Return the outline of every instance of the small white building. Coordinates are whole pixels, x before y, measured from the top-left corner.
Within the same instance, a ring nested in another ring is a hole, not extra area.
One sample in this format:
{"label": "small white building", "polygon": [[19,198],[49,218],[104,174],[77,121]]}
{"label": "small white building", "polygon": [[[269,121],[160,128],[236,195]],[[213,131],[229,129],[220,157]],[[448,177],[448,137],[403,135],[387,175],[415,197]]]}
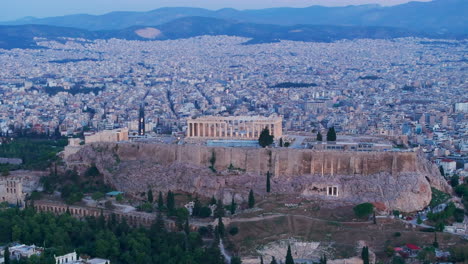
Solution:
{"label": "small white building", "polygon": [[61,256],[55,256],[55,258],[56,264],[111,264],[110,260],[97,258],[89,259],[83,259],[78,257],[76,252],[74,252]]}
{"label": "small white building", "polygon": [[456,161],[451,159],[444,159],[440,160],[440,166],[442,166],[446,174],[451,174],[455,172],[456,170]]}

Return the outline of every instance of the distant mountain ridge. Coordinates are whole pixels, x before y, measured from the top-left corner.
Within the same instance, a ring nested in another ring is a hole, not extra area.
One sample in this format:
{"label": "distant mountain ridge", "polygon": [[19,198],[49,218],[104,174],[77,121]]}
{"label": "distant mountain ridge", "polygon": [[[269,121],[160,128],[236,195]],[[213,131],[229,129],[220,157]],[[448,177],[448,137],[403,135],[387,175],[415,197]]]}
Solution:
{"label": "distant mountain ridge", "polygon": [[468,34],[468,0],[435,0],[431,2],[415,2],[389,7],[382,7],[378,5],[367,5],[336,7],[313,6],[305,8],[275,8],[255,10],[238,10],[226,8],[214,11],[200,8],[162,8],[146,12],[113,12],[99,16],[82,14],[38,19],[30,17],[16,21],[0,23],[6,25],[37,24],[77,28],[91,30],[117,30],[137,26],[158,26],[180,18],[193,16],[215,18],[246,23],[267,24],[290,26],[299,24],[310,25],[359,26],[375,26],[398,27],[416,31],[424,31],[430,33]]}
{"label": "distant mountain ridge", "polygon": [[43,25],[32,25],[0,26],[0,48],[8,49],[17,48],[38,48],[33,37],[42,37],[52,40],[56,40],[62,37],[92,39],[106,39],[115,38],[131,40],[162,40],[186,38],[207,35],[217,35],[238,36],[253,39],[245,44],[266,43],[275,42],[281,40],[325,42],[330,42],[345,39],[367,38],[374,39],[388,39],[404,37],[435,37],[424,33],[399,28],[381,27],[337,26],[327,25],[303,25],[287,26],[249,23],[244,23],[214,18],[202,17],[183,17],[158,26],[134,26],[129,28],[117,30],[93,31],[81,29]]}

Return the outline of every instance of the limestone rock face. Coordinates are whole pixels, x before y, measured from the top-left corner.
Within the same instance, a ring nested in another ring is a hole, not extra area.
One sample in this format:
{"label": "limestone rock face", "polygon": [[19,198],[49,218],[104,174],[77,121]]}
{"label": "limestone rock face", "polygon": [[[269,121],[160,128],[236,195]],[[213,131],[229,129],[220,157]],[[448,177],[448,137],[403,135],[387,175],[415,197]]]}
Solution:
{"label": "limestone rock face", "polygon": [[[249,190],[253,189],[256,194],[266,194],[266,174],[268,170],[272,175],[271,182],[272,192],[314,198],[326,199],[352,203],[373,202],[384,204],[386,208],[408,212],[421,209],[429,204],[431,197],[431,186],[447,192],[450,188],[440,175],[437,168],[416,152],[345,152],[286,149],[214,148],[202,146],[137,143],[101,143],[83,146],[76,154],[69,156],[66,161],[69,166],[85,167],[94,163],[105,177],[106,182],[118,189],[131,194],[141,193],[151,188],[155,191],[181,191],[208,197],[214,195],[228,203],[233,195],[236,200],[247,199]],[[337,187],[337,196],[327,196],[329,188]],[[216,172],[209,169],[212,164]]]}

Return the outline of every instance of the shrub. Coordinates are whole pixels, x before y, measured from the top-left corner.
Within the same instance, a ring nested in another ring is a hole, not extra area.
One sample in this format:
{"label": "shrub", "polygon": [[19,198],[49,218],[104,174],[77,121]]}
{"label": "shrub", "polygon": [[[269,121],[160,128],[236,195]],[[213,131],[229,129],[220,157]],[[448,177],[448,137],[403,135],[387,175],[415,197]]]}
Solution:
{"label": "shrub", "polygon": [[212,213],[210,208],[205,206],[206,207],[201,207],[199,213],[198,217],[199,216],[201,218],[206,218],[211,216],[211,212]]}
{"label": "shrub", "polygon": [[369,203],[363,203],[354,207],[353,210],[355,214],[358,218],[362,218],[367,217],[371,214],[373,213],[374,208],[373,204]]}
{"label": "shrub", "polygon": [[234,235],[238,234],[239,230],[239,228],[235,226],[234,226],[230,228],[229,233],[231,236],[236,236]]}

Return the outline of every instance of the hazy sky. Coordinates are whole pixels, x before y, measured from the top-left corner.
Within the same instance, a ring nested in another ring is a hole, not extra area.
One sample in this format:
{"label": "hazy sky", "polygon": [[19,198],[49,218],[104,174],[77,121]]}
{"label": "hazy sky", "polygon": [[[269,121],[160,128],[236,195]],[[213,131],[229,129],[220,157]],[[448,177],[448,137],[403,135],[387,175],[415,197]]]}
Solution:
{"label": "hazy sky", "polygon": [[[186,6],[189,7],[199,7],[211,9],[218,9],[228,7],[239,9],[253,9],[273,7],[304,7],[312,5],[316,5],[337,6],[341,5],[377,3],[383,5],[394,5],[409,2],[409,0],[0,0],[0,21],[4,21],[16,19],[28,16],[41,17],[57,16],[81,13],[96,14],[101,14],[113,11],[146,11],[162,7]],[[419,1],[431,1],[429,0],[416,0]]]}

